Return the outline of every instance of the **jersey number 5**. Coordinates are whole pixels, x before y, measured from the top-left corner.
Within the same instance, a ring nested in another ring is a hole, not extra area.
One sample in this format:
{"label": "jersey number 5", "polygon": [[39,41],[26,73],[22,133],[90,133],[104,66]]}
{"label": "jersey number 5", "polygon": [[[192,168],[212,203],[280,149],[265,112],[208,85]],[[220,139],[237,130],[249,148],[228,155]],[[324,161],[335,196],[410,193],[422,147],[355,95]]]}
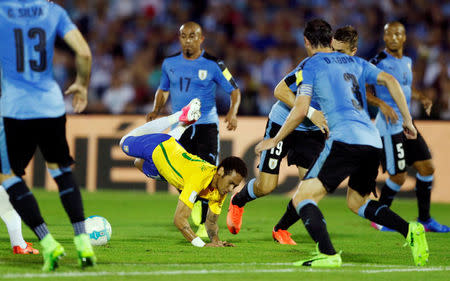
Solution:
{"label": "jersey number 5", "polygon": [[[38,38],[38,43],[34,46],[34,50],[39,53],[39,61],[35,60],[29,60],[30,68],[34,71],[38,72],[42,72],[46,69],[47,65],[47,61],[46,60],[47,56],[46,51],[46,34],[44,29],[38,28],[31,28],[28,32],[28,37],[31,39]],[[14,31],[16,51],[16,66],[17,72],[24,72],[24,42],[23,33],[22,29],[16,28]]]}
{"label": "jersey number 5", "polygon": [[357,79],[356,78],[353,74],[349,73],[344,73],[344,75],[343,76],[345,81],[350,81],[352,84],[352,88],[351,88],[354,95],[356,96],[357,101],[356,105],[354,102],[353,105],[359,110],[361,110],[363,105],[362,96]]}

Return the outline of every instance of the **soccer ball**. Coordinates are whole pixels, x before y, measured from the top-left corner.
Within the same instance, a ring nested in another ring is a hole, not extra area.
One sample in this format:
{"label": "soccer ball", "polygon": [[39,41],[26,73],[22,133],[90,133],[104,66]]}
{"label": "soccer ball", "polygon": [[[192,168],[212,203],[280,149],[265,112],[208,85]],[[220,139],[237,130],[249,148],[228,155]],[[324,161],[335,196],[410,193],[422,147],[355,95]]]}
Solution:
{"label": "soccer ball", "polygon": [[110,240],[112,232],[111,226],[109,222],[103,217],[94,215],[89,217],[85,219],[85,225],[86,231],[90,238],[91,245],[95,246],[104,245]]}

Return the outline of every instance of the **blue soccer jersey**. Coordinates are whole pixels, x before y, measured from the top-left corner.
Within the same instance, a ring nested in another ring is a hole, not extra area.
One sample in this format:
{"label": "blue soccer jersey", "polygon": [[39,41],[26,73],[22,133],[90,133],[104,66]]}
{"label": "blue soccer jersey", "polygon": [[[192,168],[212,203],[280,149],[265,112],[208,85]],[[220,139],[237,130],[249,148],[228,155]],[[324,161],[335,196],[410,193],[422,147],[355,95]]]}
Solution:
{"label": "blue soccer jersey", "polygon": [[[310,58],[306,58],[293,70],[282,79],[294,94],[296,94],[298,88],[302,83],[303,78],[302,73],[304,63]],[[288,116],[290,112],[291,108],[281,101],[277,101],[273,106],[269,114],[269,119],[278,124],[283,125]],[[313,131],[320,129],[312,123],[309,119],[305,118],[305,119],[295,130],[302,131]],[[320,107],[314,97],[311,101],[311,106],[317,110],[320,110]]]}
{"label": "blue soccer jersey", "polygon": [[237,86],[231,74],[223,62],[203,51],[199,58],[193,60],[189,60],[183,57],[183,53],[179,53],[164,60],[162,67],[162,72],[159,89],[170,92],[172,107],[173,112],[179,111],[194,98],[199,98],[201,101],[201,117],[195,124],[209,124],[214,123],[218,124],[219,121],[216,106],[216,84],[220,85],[229,95]]}
{"label": "blue soccer jersey", "polygon": [[303,82],[299,89],[301,95],[306,95],[316,98],[327,120],[330,131],[330,139],[350,144],[363,145],[368,145],[377,148],[382,148],[380,136],[375,126],[371,121],[367,113],[367,103],[365,93],[365,84],[376,84],[377,77],[381,70],[377,69],[374,65],[358,57],[353,57],[337,52],[331,53],[317,53],[306,62],[303,68]]}
{"label": "blue soccer jersey", "polygon": [[[412,60],[408,57],[404,56],[401,58],[396,58],[384,51],[371,60],[378,68],[390,74],[396,78],[400,84],[403,91],[409,108],[411,99],[412,71]],[[376,118],[376,125],[381,135],[391,135],[399,133],[403,131],[402,125],[403,119],[399,109],[394,100],[385,86],[376,85],[375,90],[376,96],[381,99],[394,109],[399,118],[397,122],[392,124],[391,123],[387,124],[386,121],[385,116],[379,111]]]}
{"label": "blue soccer jersey", "polygon": [[3,0],[0,4],[0,57],[2,94],[0,102],[2,116],[17,119],[26,119],[59,117],[65,113],[65,107],[61,90],[53,77],[53,70],[52,65],[55,36],[64,37],[67,32],[76,28],[68,16],[65,10],[58,5],[46,0],[29,0],[25,1]]}

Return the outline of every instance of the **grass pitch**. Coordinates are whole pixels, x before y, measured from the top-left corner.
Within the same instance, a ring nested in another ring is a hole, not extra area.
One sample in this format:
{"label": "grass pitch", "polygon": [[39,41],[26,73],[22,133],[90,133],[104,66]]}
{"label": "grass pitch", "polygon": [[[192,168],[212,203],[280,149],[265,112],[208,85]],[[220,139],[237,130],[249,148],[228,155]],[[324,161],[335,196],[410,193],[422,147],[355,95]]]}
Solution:
{"label": "grass pitch", "polygon": [[[292,267],[292,262],[309,257],[315,246],[300,221],[290,229],[298,246],[279,245],[273,242],[271,235],[272,228],[284,212],[289,198],[275,195],[256,200],[246,206],[243,227],[238,235],[231,235],[226,228],[227,201],[219,221],[221,239],[235,243],[235,248],[195,248],[186,241],[172,223],[177,200],[177,196],[165,194],[150,195],[140,192],[122,191],[83,193],[86,216],[97,215],[106,217],[112,225],[112,239],[108,245],[95,248],[99,263],[94,269],[80,270],[76,261],[72,229],[56,193],[34,190],[42,212],[53,235],[65,247],[67,255],[60,263],[60,267],[53,273],[41,273],[42,256],[21,256],[12,254],[6,228],[0,223],[0,280],[199,280],[346,280],[450,280],[450,234],[427,233],[430,252],[429,264],[425,267],[414,267],[409,247],[403,247],[404,239],[400,234],[379,232],[371,228],[368,222],[351,213],[346,207],[343,197],[328,197],[319,204],[324,214],[331,237],[337,250],[343,250],[343,267],[339,269],[314,269]],[[396,199],[392,208],[407,219],[412,221],[417,215],[416,200]],[[441,222],[449,224],[450,204],[432,204],[432,215]],[[24,238],[39,247],[34,234],[24,225]]]}

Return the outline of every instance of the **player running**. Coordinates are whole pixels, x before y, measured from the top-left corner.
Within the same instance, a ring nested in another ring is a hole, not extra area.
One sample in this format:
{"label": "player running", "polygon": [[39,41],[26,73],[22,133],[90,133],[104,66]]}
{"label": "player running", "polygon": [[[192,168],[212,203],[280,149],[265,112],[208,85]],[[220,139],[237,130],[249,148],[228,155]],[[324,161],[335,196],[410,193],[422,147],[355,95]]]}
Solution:
{"label": "player running", "polygon": [[330,130],[330,136],[327,140],[324,149],[300,184],[292,200],[293,209],[299,215],[312,238],[317,244],[317,254],[310,259],[299,261],[295,265],[318,267],[340,267],[342,263],[341,255],[335,251],[330,239],[323,216],[317,204],[327,193],[332,193],[345,178],[350,176],[347,198],[348,207],[355,213],[365,218],[393,228],[405,237],[412,250],[415,265],[425,265],[428,258],[428,249],[423,226],[416,222],[408,223],[384,205],[369,198],[370,193],[375,191],[375,181],[378,171],[381,142],[378,132],[365,111],[367,107],[365,95],[365,83],[386,85],[390,91],[402,114],[406,135],[412,138],[417,136],[400,86],[395,78],[362,59],[335,52],[331,50],[332,31],[330,25],[322,20],[314,20],[307,23],[304,33],[305,46],[310,57],[303,67],[303,82],[299,89],[295,103],[286,121],[275,137],[261,141],[256,147],[257,153],[274,147],[299,125],[306,116],[312,96],[316,97],[328,123]]}
{"label": "player running", "polygon": [[91,266],[95,264],[96,258],[85,229],[83,204],[80,191],[71,170],[71,166],[74,162],[70,155],[66,137],[66,124],[65,106],[61,90],[53,77],[53,62],[54,44],[56,36],[62,37],[75,54],[77,76],[75,81],[64,94],[73,94],[74,111],[78,113],[83,111],[87,104],[87,92],[91,67],[91,53],[88,45],[63,8],[56,4],[45,0],[14,1],[6,0],[0,2],[0,62],[2,78],[1,84],[2,90],[1,103],[0,135],[1,171],[0,182],[8,194],[10,202],[23,220],[37,236],[43,249],[44,271],[54,270],[58,265],[58,261],[65,253],[64,248],[51,235],[41,214],[35,198],[21,177],[25,174],[25,169],[38,146],[46,161],[49,173],[58,185],[60,199],[74,229],[74,241],[81,267]]}
{"label": "player running", "polygon": [[[303,122],[284,140],[279,142],[275,148],[262,152],[259,165],[259,172],[256,178],[251,179],[243,188],[243,189],[231,198],[227,218],[227,225],[230,232],[236,235],[241,229],[244,207],[247,203],[264,196],[272,192],[277,187],[279,171],[282,159],[287,155],[288,165],[296,165],[298,169],[300,179],[302,179],[311,165],[323,149],[326,137],[327,128],[326,121],[317,102],[313,100],[308,112],[308,118]],[[278,100],[272,107],[266,126],[264,138],[274,137],[278,132],[288,115],[291,108],[293,107],[298,86],[303,82],[302,73],[304,64],[307,59],[302,62],[279,82],[274,91],[274,95]],[[283,224],[277,224],[272,232],[273,239],[282,244],[296,244]],[[294,224],[297,220],[294,221],[290,220],[285,224]]]}
{"label": "player running", "polygon": [[[424,225],[427,231],[438,232],[450,232],[450,227],[439,223],[430,215],[430,203],[435,169],[433,164],[432,157],[426,142],[419,132],[416,139],[407,139],[402,129],[400,118],[398,123],[386,122],[387,118],[384,112],[379,112],[376,118],[376,125],[382,137],[384,150],[383,169],[389,173],[389,177],[382,188],[380,202],[390,207],[395,196],[406,180],[406,168],[411,165],[417,170],[415,190],[418,204],[418,221]],[[400,22],[393,22],[385,25],[383,38],[386,45],[386,49],[371,60],[377,67],[394,76],[401,84],[408,106],[412,97],[421,101],[427,113],[430,113],[432,104],[431,100],[420,92],[412,89],[412,62],[410,58],[403,55],[403,47],[406,40],[405,28]],[[398,108],[389,94],[387,88],[378,84],[375,88],[376,96],[383,100],[398,112]],[[383,231],[393,231],[387,227],[373,223],[374,227]]]}
{"label": "player running", "polygon": [[[235,130],[237,126],[237,114],[240,102],[240,91],[234,79],[223,61],[211,55],[200,47],[205,39],[200,25],[194,22],[187,22],[180,27],[179,34],[179,41],[183,51],[165,58],[162,67],[162,73],[159,87],[155,95],[154,110],[147,115],[147,121],[153,120],[158,116],[160,111],[165,105],[170,95],[172,107],[172,112],[177,112],[194,98],[199,98],[202,104],[201,111],[202,115],[196,123],[188,128],[179,140],[180,144],[189,152],[216,166],[219,162],[219,120],[216,107],[216,90],[217,84],[230,95],[230,108],[225,118],[228,130]],[[202,199],[196,203],[192,213],[193,222],[198,226],[197,235],[207,237],[204,224],[208,208],[208,202]]]}
{"label": "player running", "polygon": [[[179,144],[178,139],[190,125],[200,118],[200,99],[194,99],[180,111],[168,116],[151,121],[133,130],[122,138],[120,142],[121,149],[129,156],[136,157],[135,164],[147,177],[166,181],[175,187],[181,192],[175,213],[174,224],[191,244],[197,247],[225,247],[234,245],[225,241],[221,241],[218,236],[218,228],[217,221],[227,194],[240,184],[247,175],[247,169],[245,163],[238,157],[226,157],[217,167],[194,155],[189,153]],[[189,224],[188,220],[195,202],[198,197],[208,200],[209,209],[205,223],[206,230],[210,239],[210,243],[206,244],[200,237],[193,232]],[[176,124],[179,124],[168,134],[160,133]]]}

